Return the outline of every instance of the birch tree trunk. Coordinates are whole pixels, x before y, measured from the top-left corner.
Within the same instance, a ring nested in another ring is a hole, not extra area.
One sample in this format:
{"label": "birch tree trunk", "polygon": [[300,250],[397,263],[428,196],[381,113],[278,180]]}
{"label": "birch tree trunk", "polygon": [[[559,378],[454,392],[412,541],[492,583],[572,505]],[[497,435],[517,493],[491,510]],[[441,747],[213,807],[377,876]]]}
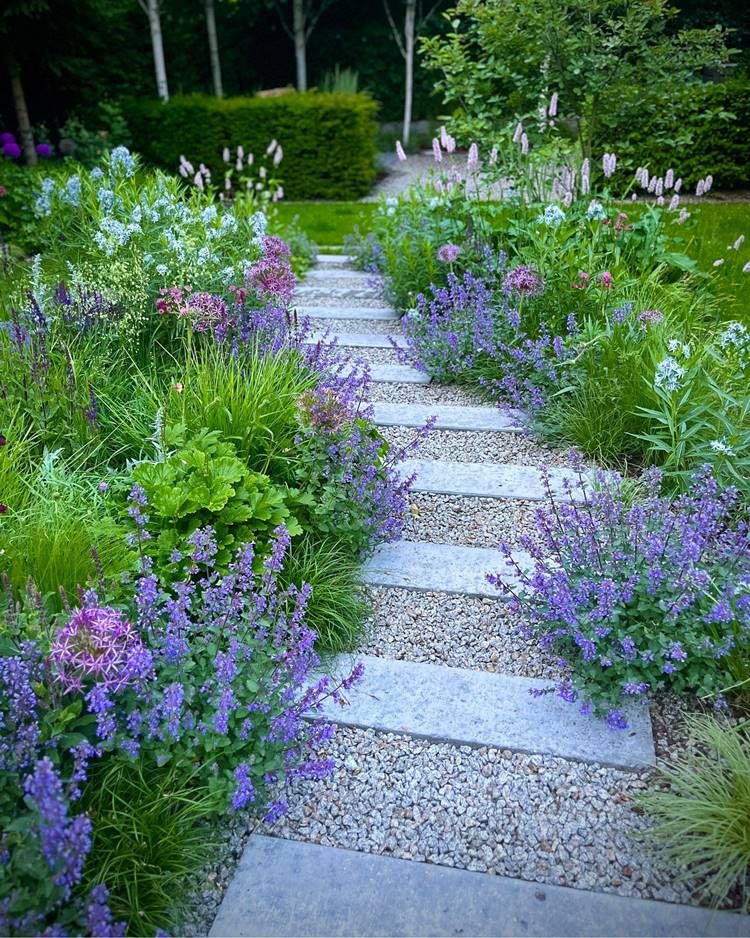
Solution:
{"label": "birch tree trunk", "polygon": [[306,43],[306,22],[304,4],[304,0],[293,0],[293,33],[296,63],[297,81],[297,91],[307,91]]}
{"label": "birch tree trunk", "polygon": [[406,0],[405,9],[404,34],[405,68],[405,88],[403,130],[403,141],[406,145],[409,141],[412,118],[413,86],[416,7],[416,0]]}
{"label": "birch tree trunk", "polygon": [[23,84],[20,65],[14,54],[6,49],[4,56],[11,83],[12,94],[17,120],[22,149],[26,163],[34,166],[37,162],[37,156],[34,143],[33,133],[29,117]]}
{"label": "birch tree trunk", "polygon": [[158,97],[164,101],[169,101],[169,96],[163,46],[158,0],[147,0],[147,11],[151,34]]}
{"label": "birch tree trunk", "polygon": [[212,76],[214,95],[219,98],[223,97],[223,88],[215,16],[214,0],[205,0],[205,10]]}

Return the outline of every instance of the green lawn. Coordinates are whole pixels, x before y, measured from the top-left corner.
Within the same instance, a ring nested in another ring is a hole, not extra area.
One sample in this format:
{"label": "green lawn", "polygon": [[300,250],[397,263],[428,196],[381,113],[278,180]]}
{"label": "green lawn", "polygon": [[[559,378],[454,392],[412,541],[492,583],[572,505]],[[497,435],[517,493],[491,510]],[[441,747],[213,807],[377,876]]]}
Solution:
{"label": "green lawn", "polygon": [[361,231],[366,232],[369,228],[370,220],[377,207],[376,203],[323,201],[319,202],[281,202],[278,206],[280,222],[284,223],[291,222],[296,216],[299,220],[299,224],[312,240],[322,247],[342,244],[346,235],[351,234],[355,226],[359,226]]}

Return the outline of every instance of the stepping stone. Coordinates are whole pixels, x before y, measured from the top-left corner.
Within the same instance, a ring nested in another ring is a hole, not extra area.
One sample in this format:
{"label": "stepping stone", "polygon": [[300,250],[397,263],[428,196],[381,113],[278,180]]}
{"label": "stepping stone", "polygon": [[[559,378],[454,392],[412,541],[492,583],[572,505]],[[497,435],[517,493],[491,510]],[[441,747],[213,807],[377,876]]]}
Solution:
{"label": "stepping stone", "polygon": [[[412,491],[454,495],[533,500],[545,500],[547,497],[539,470],[532,467],[513,465],[502,465],[436,460],[406,459],[398,465],[399,474],[406,478],[416,473],[416,479],[412,487]],[[578,475],[573,471],[550,468],[550,486],[555,496],[561,500],[570,500],[563,483],[566,479],[572,485],[575,501],[583,501]]]}
{"label": "stepping stone", "polygon": [[349,268],[312,268],[305,273],[302,283],[315,282],[327,282],[341,279],[361,282],[364,288],[370,288],[372,281],[378,276],[369,273]]}
{"label": "stepping stone", "polygon": [[[519,578],[497,549],[401,540],[379,545],[363,568],[363,581],[369,585],[398,587],[421,591],[433,591],[501,599],[507,598],[506,594],[486,581],[486,573],[501,574],[508,585],[515,588],[521,584]],[[531,568],[531,559],[525,551],[514,551],[513,555],[523,570]]]}
{"label": "stepping stone", "polygon": [[339,347],[366,348],[376,348],[393,349],[391,341],[391,337],[399,348],[407,348],[407,342],[402,336],[391,336],[373,333],[331,333],[327,337],[322,333],[313,333],[305,344],[315,344],[319,341],[330,341],[337,337]]}
{"label": "stepping stone", "polygon": [[354,256],[347,254],[318,253],[316,260],[317,264],[322,265],[330,264],[335,266],[341,264],[348,264],[354,262]]}
{"label": "stepping stone", "polygon": [[[426,386],[431,380],[430,376],[410,366],[397,364],[377,363],[370,363],[369,368],[371,380],[376,383],[422,384]],[[341,369],[340,374],[346,375],[353,370],[361,373],[362,367],[358,364],[348,364]]]}
{"label": "stepping stone", "polygon": [[364,677],[345,695],[349,704],[343,707],[329,698],[315,714],[339,724],[392,733],[402,733],[434,742],[514,750],[612,766],[629,770],[655,764],[655,754],[648,708],[635,702],[623,708],[631,728],[612,731],[604,720],[582,715],[577,705],[565,702],[553,692],[535,698],[530,691],[550,689],[551,682],[483,671],[364,655],[341,655],[327,666],[326,672],[347,676],[354,660],[364,663]]}
{"label": "stepping stone", "polygon": [[374,407],[374,422],[380,426],[422,427],[431,416],[436,416],[435,429],[467,431],[519,431],[523,429],[522,413],[515,411],[507,413],[497,408],[484,406],[462,406],[430,404],[404,404],[381,402],[375,402]]}
{"label": "stepping stone", "polygon": [[296,289],[294,295],[296,302],[303,302],[311,297],[315,303],[315,298],[324,293],[327,301],[341,301],[341,305],[354,305],[356,301],[370,299],[373,295],[373,291],[368,288],[333,286],[320,285],[305,285]]}
{"label": "stepping stone", "polygon": [[338,306],[321,306],[297,305],[296,309],[299,316],[307,316],[312,318],[333,319],[380,320],[390,320],[397,321],[401,318],[398,312],[390,308],[386,307]]}
{"label": "stepping stone", "polygon": [[737,938],[750,934],[750,918],[739,914],[550,885],[351,850],[254,834],[249,840],[209,935],[213,937],[259,938],[359,936],[365,938],[387,935],[401,938],[469,936],[480,938],[535,938],[609,935],[618,938],[693,936]]}

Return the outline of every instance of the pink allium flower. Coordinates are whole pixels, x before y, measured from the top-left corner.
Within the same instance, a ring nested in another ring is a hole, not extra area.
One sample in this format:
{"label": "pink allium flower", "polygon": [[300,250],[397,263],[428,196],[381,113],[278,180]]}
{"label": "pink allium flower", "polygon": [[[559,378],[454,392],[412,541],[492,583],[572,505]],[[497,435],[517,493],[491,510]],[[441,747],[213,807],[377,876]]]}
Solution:
{"label": "pink allium flower", "polygon": [[649,327],[663,322],[664,316],[660,310],[646,310],[638,314],[637,319],[644,330],[648,329]]}
{"label": "pink allium flower", "polygon": [[281,302],[290,302],[296,285],[296,278],[292,270],[290,260],[290,247],[281,239],[274,236],[263,237],[264,256],[254,263],[247,272],[245,281],[246,286],[253,289],[262,296],[269,296]]}
{"label": "pink allium flower", "polygon": [[141,677],[147,675],[151,669],[152,659],[136,630],[119,611],[108,607],[92,606],[75,610],[66,625],[58,632],[49,649],[49,656],[55,676],[66,693],[83,689],[84,682],[90,680],[114,693]]}
{"label": "pink allium flower", "polygon": [[558,103],[558,93],[554,92],[551,96],[547,113],[549,117],[553,118],[557,115]]}
{"label": "pink allium flower", "polygon": [[397,140],[395,146],[397,156],[400,161],[406,161],[407,157],[400,140]]}
{"label": "pink allium flower", "polygon": [[448,264],[454,262],[460,254],[460,247],[452,243],[447,243],[437,248],[436,257],[439,262]]}
{"label": "pink allium flower", "polygon": [[469,148],[467,162],[467,172],[472,173],[478,169],[479,163],[479,151],[476,143],[472,143]]}
{"label": "pink allium flower", "polygon": [[544,288],[544,282],[532,267],[525,265],[519,265],[508,272],[503,281],[503,287],[506,293],[517,293],[523,296],[531,296],[540,294]]}
{"label": "pink allium flower", "polygon": [[432,143],[432,147],[434,159],[437,163],[442,161],[442,153],[440,143],[437,138],[433,138]]}
{"label": "pink allium flower", "polygon": [[201,333],[218,329],[226,329],[229,323],[229,316],[227,306],[219,296],[206,292],[197,292],[190,295],[180,307],[178,311],[180,316],[190,319],[195,332]]}

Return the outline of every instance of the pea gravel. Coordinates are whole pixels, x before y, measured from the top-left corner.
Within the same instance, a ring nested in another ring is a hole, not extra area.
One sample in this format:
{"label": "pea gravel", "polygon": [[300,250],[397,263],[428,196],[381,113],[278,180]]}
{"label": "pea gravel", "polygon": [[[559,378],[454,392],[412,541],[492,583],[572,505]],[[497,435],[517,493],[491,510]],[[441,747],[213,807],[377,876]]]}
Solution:
{"label": "pea gravel", "polygon": [[372,603],[373,612],[367,624],[368,639],[361,652],[382,657],[503,673],[524,677],[558,679],[559,672],[554,663],[543,655],[534,642],[525,640],[519,633],[520,620],[501,599],[459,596],[443,593],[379,587],[370,587],[367,591]]}
{"label": "pea gravel", "polygon": [[534,513],[543,503],[533,501],[455,496],[426,493],[411,493],[403,535],[406,540],[423,541],[485,547],[497,547],[502,539],[517,547],[520,536],[534,533]]}
{"label": "pea gravel", "polygon": [[[570,467],[571,462],[569,450],[561,449],[557,450],[546,446],[526,433],[503,431],[461,431],[432,429],[415,454],[417,458],[483,463],[523,465],[535,468],[543,465],[563,468]],[[395,427],[380,427],[380,433],[395,447],[401,446],[411,438],[409,428]],[[428,386],[425,390],[432,390],[432,386]]]}
{"label": "pea gravel", "polygon": [[426,385],[388,384],[380,384],[373,387],[371,396],[372,400],[380,400],[395,403],[449,404],[454,405],[476,406],[483,403],[477,396],[467,389],[458,387],[433,384]]}

